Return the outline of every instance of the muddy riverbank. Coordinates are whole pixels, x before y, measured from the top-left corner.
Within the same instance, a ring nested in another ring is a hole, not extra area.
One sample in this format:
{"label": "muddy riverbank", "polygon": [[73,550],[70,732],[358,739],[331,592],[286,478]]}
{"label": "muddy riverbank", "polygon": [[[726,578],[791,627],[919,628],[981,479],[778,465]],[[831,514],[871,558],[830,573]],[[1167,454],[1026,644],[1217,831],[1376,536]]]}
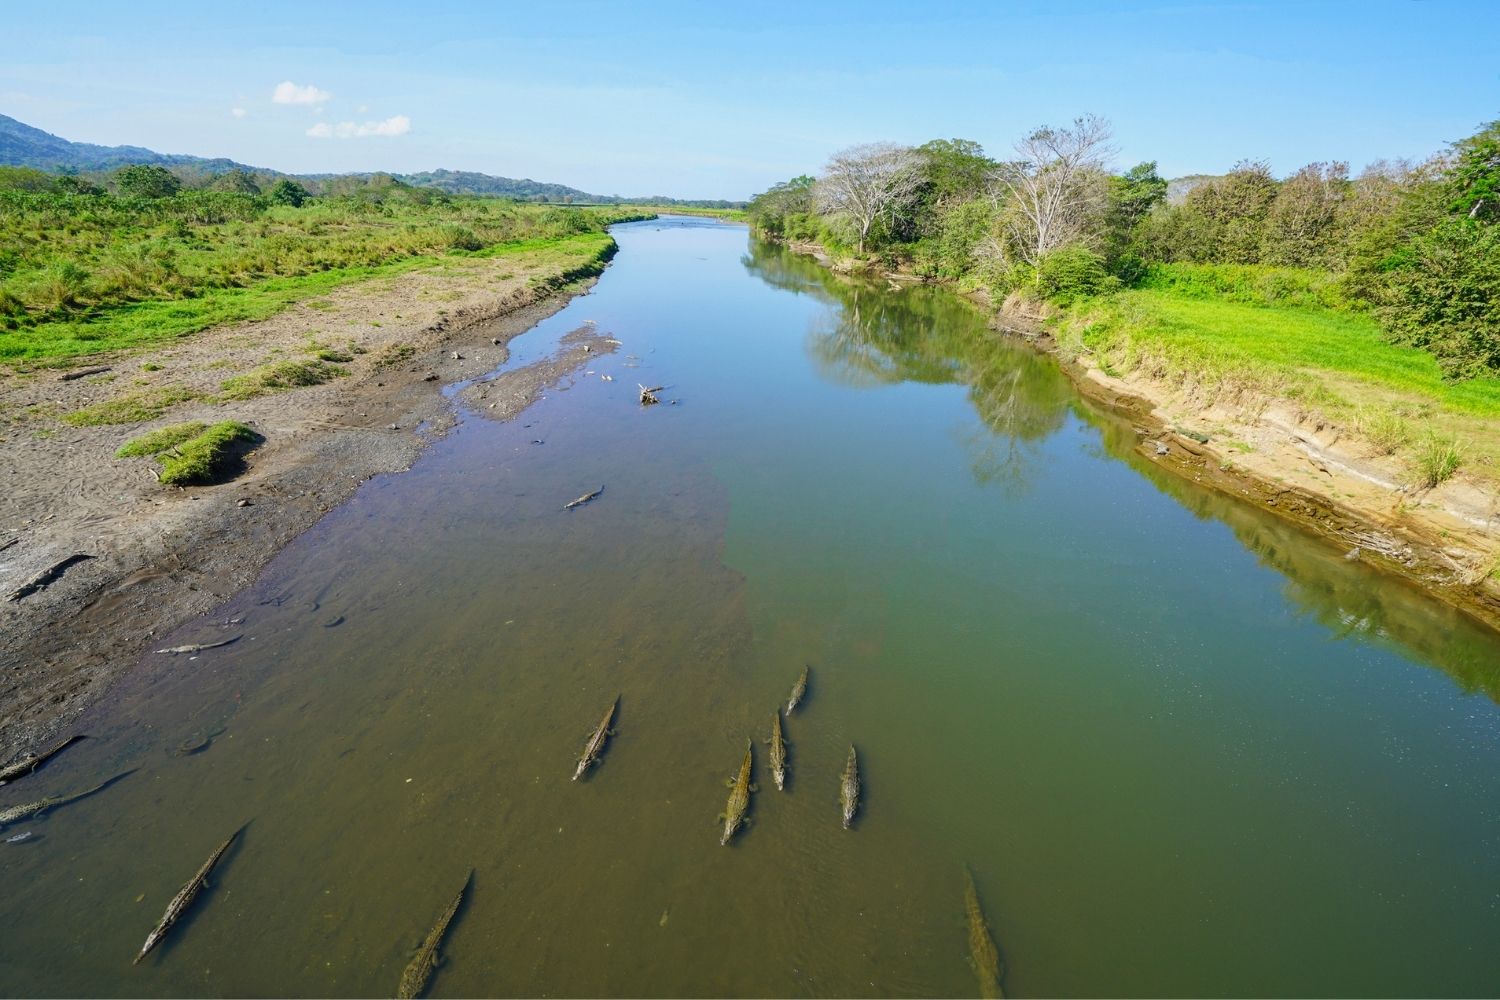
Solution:
{"label": "muddy riverbank", "polygon": [[[262,322],[216,328],[153,352],[90,359],[108,372],[61,381],[56,372],[0,371],[0,464],[8,487],[0,501],[0,598],[0,623],[0,759],[7,760],[64,728],[108,690],[159,637],[248,584],[277,552],[373,476],[406,469],[456,418],[442,387],[483,376],[506,362],[508,341],[583,293],[614,250],[612,246],[580,268],[484,259],[355,285]],[[149,428],[182,421],[244,420],[264,439],[239,475],[226,483],[177,489],[161,486],[147,460],[115,458],[119,444]],[[509,419],[589,357],[587,351],[608,349],[601,334],[586,328],[555,356],[485,381],[472,404],[489,419]],[[325,384],[227,402],[208,398],[224,379],[277,358],[295,358],[319,342],[353,350],[337,376]],[[113,404],[169,398],[189,396],[146,423],[74,426],[65,415]]]}

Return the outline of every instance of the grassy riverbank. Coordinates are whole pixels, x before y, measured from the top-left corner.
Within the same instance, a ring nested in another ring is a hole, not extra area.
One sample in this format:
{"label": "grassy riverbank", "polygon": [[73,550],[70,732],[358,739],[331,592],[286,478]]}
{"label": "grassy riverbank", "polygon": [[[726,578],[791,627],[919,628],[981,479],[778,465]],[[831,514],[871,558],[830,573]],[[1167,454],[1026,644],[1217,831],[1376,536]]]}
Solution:
{"label": "grassy riverbank", "polygon": [[495,199],[435,197],[430,192],[395,187],[370,194],[286,206],[246,194],[194,190],[156,199],[11,191],[0,194],[0,361],[50,363],[170,340],[222,323],[265,319],[300,301],[315,299],[347,284],[448,265],[467,257],[513,257],[580,277],[611,243],[604,229],[614,222],[650,216],[648,211],[630,208],[569,208],[520,205]]}
{"label": "grassy riverbank", "polygon": [[1367,439],[1374,450],[1405,461],[1413,483],[1426,486],[1449,477],[1459,468],[1491,484],[1500,474],[1500,436],[1494,433],[1500,410],[1500,377],[1446,380],[1436,359],[1427,351],[1392,343],[1369,313],[1320,305],[1313,274],[1302,281],[1256,282],[1257,268],[1241,268],[1240,279],[1228,285],[1193,272],[1226,270],[1176,264],[1134,288],[1052,307],[1050,322],[1061,353],[1068,359],[1085,358],[1107,375],[1131,376],[1172,389],[1188,389],[1207,401],[1222,397],[1264,401],[1286,400]]}

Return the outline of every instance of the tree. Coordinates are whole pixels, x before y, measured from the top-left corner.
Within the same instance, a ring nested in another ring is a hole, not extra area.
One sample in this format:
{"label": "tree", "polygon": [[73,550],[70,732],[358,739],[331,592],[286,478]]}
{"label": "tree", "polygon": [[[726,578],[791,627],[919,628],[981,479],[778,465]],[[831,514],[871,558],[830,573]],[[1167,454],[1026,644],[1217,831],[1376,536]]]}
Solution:
{"label": "tree", "polygon": [[164,167],[150,164],[136,164],[121,168],[114,175],[114,181],[120,193],[127,197],[150,198],[164,198],[177,194],[181,188],[181,181]]}
{"label": "tree", "polygon": [[1266,161],[1240,161],[1228,174],[1192,188],[1185,200],[1185,207],[1202,215],[1209,222],[1209,260],[1213,262],[1259,263],[1264,234],[1264,223],[1277,193],[1277,184]]}
{"label": "tree", "polygon": [[1454,144],[1452,165],[1449,173],[1448,184],[1451,197],[1451,210],[1474,220],[1489,223],[1500,221],[1500,120],[1487,123],[1475,135]]}
{"label": "tree", "polygon": [[1281,184],[1271,205],[1265,223],[1261,259],[1267,263],[1304,267],[1324,266],[1334,257],[1338,235],[1336,225],[1340,220],[1342,204],[1349,193],[1348,164],[1343,162],[1321,163],[1308,164]]}
{"label": "tree", "polygon": [[816,200],[821,211],[847,217],[858,231],[859,252],[863,254],[872,225],[884,215],[893,223],[908,207],[923,181],[921,157],[912,148],[889,143],[876,143],[849,147],[831,157],[816,187]]}
{"label": "tree", "polygon": [[1112,215],[1115,221],[1127,231],[1132,228],[1158,204],[1164,201],[1168,190],[1169,182],[1158,174],[1156,160],[1138,164],[1120,175],[1111,177],[1109,184],[1109,197]]}
{"label": "tree", "polygon": [[811,213],[814,209],[814,178],[804,175],[779,183],[752,198],[747,208],[747,212],[756,228],[771,236],[779,238],[786,235],[788,221],[791,217]]}
{"label": "tree", "polygon": [[1457,379],[1500,373],[1500,226],[1483,225],[1465,216],[1448,220],[1397,251],[1395,265],[1387,272],[1388,293],[1379,313],[1393,341],[1423,348],[1435,355],[1446,377]]}
{"label": "tree", "polygon": [[985,155],[983,148],[978,142],[956,138],[949,140],[934,140],[917,147],[916,151],[922,158],[928,198],[935,207],[942,209],[972,200],[983,195],[997,165],[995,161]]}
{"label": "tree", "polygon": [[254,195],[259,195],[261,191],[253,176],[247,171],[240,169],[235,169],[224,173],[213,179],[207,186],[209,190]]}
{"label": "tree", "polygon": [[272,203],[298,207],[311,197],[307,189],[300,184],[284,177],[274,185],[268,194],[269,199]]}
{"label": "tree", "polygon": [[1104,197],[1104,165],[1114,150],[1110,147],[1111,129],[1106,120],[1088,114],[1074,120],[1071,128],[1041,127],[1015,144],[1015,159],[1000,166],[993,191],[997,202],[1008,193],[1015,210],[1010,214],[1011,245],[1019,257],[1032,266],[1051,251],[1076,242],[1089,242],[1091,225]]}

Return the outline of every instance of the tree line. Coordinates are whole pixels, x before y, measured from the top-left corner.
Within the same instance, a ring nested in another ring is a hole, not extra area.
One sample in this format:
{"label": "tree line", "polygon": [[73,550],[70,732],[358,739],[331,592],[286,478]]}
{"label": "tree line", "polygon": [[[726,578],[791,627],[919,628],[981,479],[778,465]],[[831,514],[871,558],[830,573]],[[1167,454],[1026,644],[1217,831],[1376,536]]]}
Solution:
{"label": "tree line", "polygon": [[1393,340],[1430,350],[1450,379],[1500,373],[1500,120],[1423,161],[1381,160],[1352,176],[1347,162],[1316,162],[1278,179],[1264,161],[1241,161],[1225,174],[1173,185],[1150,161],[1116,172],[1110,125],[1088,115],[1061,127],[1042,127],[1022,136],[1002,158],[992,158],[977,141],[935,140],[916,147],[878,142],[835,152],[819,175],[793,178],[754,197],[747,212],[758,232],[778,240],[817,243],[866,261],[990,290],[999,297],[1014,292],[1062,303],[1156,280],[1187,282],[1197,287],[1260,288],[1274,302],[1280,288],[1297,289],[1325,307],[1373,311]]}

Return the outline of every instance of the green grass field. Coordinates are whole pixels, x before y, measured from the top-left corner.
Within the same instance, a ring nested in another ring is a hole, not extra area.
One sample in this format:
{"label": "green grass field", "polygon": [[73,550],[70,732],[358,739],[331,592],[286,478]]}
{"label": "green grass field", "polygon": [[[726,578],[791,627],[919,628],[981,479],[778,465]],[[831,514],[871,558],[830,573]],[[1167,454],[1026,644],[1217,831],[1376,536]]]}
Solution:
{"label": "green grass field", "polygon": [[[1061,352],[1075,356],[1087,352],[1107,374],[1134,374],[1209,394],[1291,400],[1359,432],[1380,453],[1394,455],[1409,467],[1411,482],[1431,486],[1461,469],[1484,480],[1500,478],[1500,438],[1494,422],[1500,415],[1500,377],[1445,382],[1435,358],[1423,350],[1391,344],[1370,314],[1309,304],[1255,304],[1254,296],[1223,296],[1191,282],[1159,283],[1077,303],[1055,320],[1053,327]],[[1296,300],[1310,301],[1299,291]]]}
{"label": "green grass field", "polygon": [[295,276],[266,278],[244,287],[210,288],[199,291],[195,297],[151,300],[97,309],[82,317],[47,320],[0,333],[0,361],[60,362],[102,352],[143,347],[188,335],[218,324],[265,319],[300,301],[320,296],[349,284],[436,267],[461,265],[463,258],[514,257],[533,267],[543,267],[576,277],[598,272],[613,246],[613,239],[601,231],[554,238],[537,238],[509,242],[478,250],[402,257],[380,265],[333,268]]}
{"label": "green grass field", "polygon": [[1161,368],[1164,375],[1210,382],[1220,380],[1294,391],[1338,405],[1341,385],[1361,384],[1401,399],[1421,399],[1441,409],[1478,416],[1500,416],[1500,378],[1482,378],[1459,382],[1445,382],[1435,359],[1427,351],[1390,344],[1373,318],[1365,314],[1307,306],[1263,306],[1183,295],[1170,291],[1139,288],[1084,305],[1064,321],[1063,326],[1106,365],[1129,369],[1147,363]]}
{"label": "green grass field", "polygon": [[244,194],[197,190],[155,200],[0,189],[0,361],[55,361],[168,340],[220,323],[265,318],[302,299],[317,296],[349,283],[480,257],[523,255],[545,267],[553,254],[559,271],[570,271],[603,254],[612,245],[604,229],[614,222],[650,217],[652,212],[618,207],[578,208],[517,204],[500,199],[451,196],[389,184],[349,196],[320,199],[295,207]]}

